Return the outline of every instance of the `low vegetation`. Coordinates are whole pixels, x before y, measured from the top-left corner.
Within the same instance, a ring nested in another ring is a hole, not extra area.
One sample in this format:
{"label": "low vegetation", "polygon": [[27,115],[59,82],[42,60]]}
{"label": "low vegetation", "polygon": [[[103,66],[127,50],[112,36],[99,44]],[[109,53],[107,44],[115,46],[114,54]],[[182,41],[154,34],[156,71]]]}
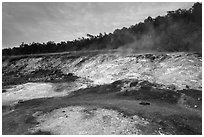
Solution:
{"label": "low vegetation", "polygon": [[59,43],[55,43],[54,41],[49,41],[46,43],[33,42],[28,44],[23,42],[19,47],[9,48],[3,49],[3,56],[14,55],[30,54],[49,53],[71,51],[78,51],[110,49],[118,49],[124,52],[125,51],[129,52],[131,51],[135,51],[139,52],[144,51],[168,51],[172,52],[185,51],[202,52],[202,3],[196,3],[189,9],[179,9],[175,11],[168,11],[165,16],[159,16],[155,18],[149,17],[142,22],[139,23],[128,28],[116,29],[113,33],[105,34],[100,33],[97,37],[90,34],[87,34],[88,39],[83,37],[72,41],[63,41]]}

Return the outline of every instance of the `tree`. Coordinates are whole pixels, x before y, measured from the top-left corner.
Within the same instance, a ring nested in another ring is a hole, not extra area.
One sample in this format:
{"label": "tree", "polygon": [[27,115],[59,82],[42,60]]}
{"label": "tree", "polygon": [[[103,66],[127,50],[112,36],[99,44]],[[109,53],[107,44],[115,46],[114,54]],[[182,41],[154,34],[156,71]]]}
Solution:
{"label": "tree", "polygon": [[133,45],[129,48],[136,48],[142,50],[149,48],[149,50],[153,48],[158,51],[192,51],[201,52],[202,46],[202,3],[196,3],[189,9],[180,9],[173,11],[167,11],[167,14],[164,16],[159,16],[155,18],[150,17],[150,16],[145,19],[144,22],[140,22],[128,28],[124,27],[121,29],[117,29],[112,33],[106,34],[104,31],[104,34],[100,33],[96,36],[87,33],[87,38],[82,37],[71,41],[56,43],[53,41],[49,41],[46,43],[42,43],[35,42],[27,44],[23,42],[18,47],[3,49],[3,55],[9,55],[32,54],[54,52],[74,51],[79,50],[109,49],[116,49],[120,47],[127,47],[127,45]]}

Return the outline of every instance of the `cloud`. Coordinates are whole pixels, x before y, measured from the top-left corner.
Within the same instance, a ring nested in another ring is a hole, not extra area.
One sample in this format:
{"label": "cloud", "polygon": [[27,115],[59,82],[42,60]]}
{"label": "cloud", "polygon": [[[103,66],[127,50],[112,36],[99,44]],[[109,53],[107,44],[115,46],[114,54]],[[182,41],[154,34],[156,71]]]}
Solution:
{"label": "cloud", "polygon": [[89,3],[33,3],[29,2],[29,3],[22,2],[14,3],[9,2],[9,3],[4,2],[2,9],[2,22],[3,28],[2,32],[3,42],[3,47],[9,47],[18,46],[22,42],[30,43],[33,42],[46,42],[52,40],[56,42],[60,42],[62,40],[73,40],[86,35],[87,33],[95,35],[99,34],[101,32],[113,32],[117,28],[128,27],[137,23],[144,20],[148,16],[156,17],[156,16],[165,14],[167,10],[174,10],[180,8],[190,8],[194,3]]}

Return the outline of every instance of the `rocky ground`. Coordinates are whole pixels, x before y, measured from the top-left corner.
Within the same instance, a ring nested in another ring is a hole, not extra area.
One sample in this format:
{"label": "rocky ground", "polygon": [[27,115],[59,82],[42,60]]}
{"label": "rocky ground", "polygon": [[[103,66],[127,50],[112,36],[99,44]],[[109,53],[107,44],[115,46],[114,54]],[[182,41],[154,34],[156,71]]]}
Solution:
{"label": "rocky ground", "polygon": [[3,87],[2,94],[3,113],[2,117],[3,127],[3,134],[202,134],[202,58],[200,54],[179,52],[180,53],[145,53],[141,54],[135,53],[130,53],[122,54],[118,52],[114,52],[100,53],[101,52],[79,53],[75,52],[70,54],[37,55],[33,56],[3,57],[2,70],[3,74],[2,83]]}
{"label": "rocky ground", "polygon": [[[131,117],[132,118],[126,117],[124,117],[123,114],[119,113],[116,111],[111,110],[107,109],[95,108],[76,106],[69,106],[71,107],[57,109],[53,111],[50,113],[41,115],[37,117],[37,121],[41,124],[39,124],[35,127],[31,129],[30,130],[31,134],[34,133],[41,131],[47,131],[53,134],[59,134],[70,135],[70,134],[74,135],[81,134],[81,135],[90,134],[94,135],[101,134],[142,134],[142,131],[138,130],[140,126],[145,126],[150,123],[140,118],[136,115]],[[34,116],[39,114],[42,112],[37,112],[33,114]]]}

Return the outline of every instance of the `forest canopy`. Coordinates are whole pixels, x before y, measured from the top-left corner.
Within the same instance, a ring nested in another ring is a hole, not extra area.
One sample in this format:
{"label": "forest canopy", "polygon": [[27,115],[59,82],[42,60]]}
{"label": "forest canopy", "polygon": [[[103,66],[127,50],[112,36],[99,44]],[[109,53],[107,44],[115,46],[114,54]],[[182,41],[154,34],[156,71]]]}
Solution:
{"label": "forest canopy", "polygon": [[67,52],[71,51],[94,50],[113,49],[126,50],[130,50],[138,52],[150,51],[169,52],[178,52],[182,51],[193,52],[202,52],[202,3],[196,3],[189,9],[179,9],[175,11],[168,11],[165,16],[159,16],[155,18],[147,17],[144,21],[137,24],[133,25],[128,28],[117,29],[112,33],[107,34],[105,33],[101,33],[96,36],[90,35],[92,34],[87,34],[87,38],[82,37],[71,41],[63,41],[56,43],[53,41],[49,41],[45,43],[34,42],[29,44],[22,42],[22,44],[16,47],[10,48],[5,48],[2,52],[3,56],[12,55],[35,54],[44,53]]}

